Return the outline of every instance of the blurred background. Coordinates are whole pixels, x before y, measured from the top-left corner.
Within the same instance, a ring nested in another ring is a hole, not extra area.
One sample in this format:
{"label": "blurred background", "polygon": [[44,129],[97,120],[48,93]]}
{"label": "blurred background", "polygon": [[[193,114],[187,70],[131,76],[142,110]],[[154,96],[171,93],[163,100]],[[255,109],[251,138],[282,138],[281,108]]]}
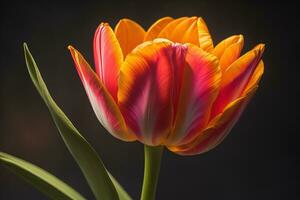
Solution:
{"label": "blurred background", "polygon": [[[209,200],[226,199],[235,200],[296,199],[299,195],[299,175],[297,163],[299,159],[297,137],[298,133],[296,121],[299,115],[296,109],[297,80],[299,65],[298,58],[299,50],[298,27],[299,27],[297,6],[287,1],[280,3],[261,1],[215,1],[211,0],[183,1],[170,0],[156,1],[82,1],[72,1],[68,2],[56,1],[22,1],[18,4],[14,1],[2,1],[0,8],[0,137],[0,150],[29,161],[49,171],[72,186],[89,199],[94,199],[84,178],[65,146],[45,106],[30,80],[24,61],[22,43],[26,41],[37,62],[46,83],[54,99],[81,132],[99,153],[108,168],[135,199],[139,199],[143,173],[143,146],[139,143],[125,143],[115,139],[102,128],[92,110],[67,49],[67,45],[71,44],[81,51],[90,63],[93,63],[92,43],[94,31],[101,21],[109,22],[113,27],[120,18],[132,18],[147,28],[160,17],[202,16],[209,27],[215,44],[233,34],[243,34],[245,38],[245,52],[260,42],[266,43],[266,50],[263,58],[265,63],[265,72],[258,91],[239,121],[230,134],[221,145],[206,154],[184,158],[165,150],[156,199],[194,199]],[[0,199],[47,199],[43,195],[0,165]]]}

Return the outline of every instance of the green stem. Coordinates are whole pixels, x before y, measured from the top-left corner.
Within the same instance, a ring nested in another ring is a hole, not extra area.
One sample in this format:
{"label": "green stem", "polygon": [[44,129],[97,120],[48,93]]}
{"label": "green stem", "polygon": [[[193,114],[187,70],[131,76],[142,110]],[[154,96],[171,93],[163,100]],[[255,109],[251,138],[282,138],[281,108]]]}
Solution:
{"label": "green stem", "polygon": [[144,148],[145,154],[145,158],[144,177],[142,191],[141,200],[155,200],[156,193],[156,189],[159,175],[161,160],[163,152],[163,146],[153,147],[145,145]]}

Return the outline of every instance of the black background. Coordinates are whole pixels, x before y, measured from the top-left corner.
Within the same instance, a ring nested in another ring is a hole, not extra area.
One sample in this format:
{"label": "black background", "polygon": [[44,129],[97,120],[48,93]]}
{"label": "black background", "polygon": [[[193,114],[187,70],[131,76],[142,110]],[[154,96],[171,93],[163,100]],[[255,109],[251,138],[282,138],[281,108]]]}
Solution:
{"label": "black background", "polygon": [[[100,154],[107,167],[135,199],[139,199],[143,170],[143,146],[139,143],[125,143],[115,139],[103,129],[95,117],[74,67],[66,45],[72,44],[79,49],[92,64],[92,40],[95,29],[101,21],[107,21],[113,26],[123,17],[134,19],[146,28],[158,18],[169,15],[173,17],[190,16],[202,16],[208,24],[215,43],[233,34],[244,34],[246,51],[261,41],[267,45],[264,56],[265,72],[258,91],[238,123],[229,136],[220,146],[206,154],[189,157],[178,156],[166,150],[164,154],[156,199],[198,199],[205,200],[228,199],[232,200],[249,199],[299,199],[298,147],[298,116],[297,107],[299,56],[298,15],[297,6],[287,1],[282,2],[250,1],[215,1],[209,0],[187,1],[130,1],[116,2],[109,0],[103,2],[99,0],[94,2],[86,1],[74,1],[66,2],[54,1],[20,2],[12,1],[2,2],[0,8],[1,21],[0,38],[0,150],[25,159],[49,171],[68,183],[89,199],[93,197],[78,167],[64,145],[44,104],[32,84],[27,73],[23,55],[22,42],[26,41],[37,62],[50,91],[57,102],[81,132]],[[0,171],[0,199],[46,199],[43,195],[1,166]]]}

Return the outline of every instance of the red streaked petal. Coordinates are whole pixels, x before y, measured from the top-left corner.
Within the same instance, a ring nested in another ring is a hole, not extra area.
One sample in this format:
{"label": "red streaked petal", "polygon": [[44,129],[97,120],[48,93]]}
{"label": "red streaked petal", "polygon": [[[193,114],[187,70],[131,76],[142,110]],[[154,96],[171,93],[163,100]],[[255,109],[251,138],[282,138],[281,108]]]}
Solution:
{"label": "red streaked petal", "polygon": [[76,49],[69,45],[69,49],[72,56],[78,73],[80,77],[94,111],[98,119],[105,128],[114,136],[122,140],[127,141],[131,141],[135,140],[134,135],[128,132],[126,127],[125,122],[119,109],[116,103],[113,98],[102,84],[97,75],[92,69],[80,53]]}
{"label": "red streaked petal", "polygon": [[222,76],[221,86],[219,94],[213,106],[211,115],[211,119],[223,111],[224,108],[231,102],[235,100],[241,96],[245,90],[247,86],[261,59],[264,49],[264,45],[262,44],[256,47],[241,57],[233,63],[225,71]]}
{"label": "red streaked petal", "polygon": [[124,56],[125,56],[131,52],[137,45],[141,44],[144,40],[145,34],[145,30],[137,23],[129,19],[123,19],[119,21],[115,28],[115,34],[120,44]]}
{"label": "red streaked petal", "polygon": [[251,78],[250,79],[249,83],[247,84],[246,88],[243,93],[244,94],[249,92],[249,90],[257,85],[258,85],[259,82],[263,73],[264,73],[264,62],[261,60],[255,70]]}
{"label": "red streaked petal", "polygon": [[217,95],[221,76],[219,65],[216,57],[204,51],[198,47],[193,45],[188,45],[188,50],[186,54],[185,61],[186,63],[182,75],[182,84],[178,91],[180,91],[177,109],[175,111],[175,122],[173,130],[166,143],[169,144],[176,145],[190,142],[192,140],[197,136],[196,134],[206,126],[209,120],[211,107]]}
{"label": "red streaked petal", "polygon": [[100,79],[105,86],[108,91],[114,99],[117,102],[118,79],[120,67],[123,61],[123,56],[121,48],[117,39],[113,31],[108,24],[101,23],[97,29],[94,36],[94,52],[95,68],[98,75]]}
{"label": "red streaked petal", "polygon": [[145,35],[144,41],[150,41],[155,39],[160,34],[161,30],[171,22],[174,20],[173,18],[169,17],[166,17],[162,18],[156,21],[147,31]]}
{"label": "red streaked petal", "polygon": [[224,138],[228,135],[235,124],[238,120],[243,111],[258,87],[253,87],[246,95],[242,97],[237,99],[229,104],[224,110],[224,112],[219,114],[208,126],[205,130],[201,132],[195,140],[190,143],[184,145],[178,146],[169,146],[168,148],[172,151],[178,154],[183,155],[192,155],[204,153],[210,150],[215,147],[222,142]]}
{"label": "red streaked petal", "polygon": [[170,42],[164,41],[166,42],[152,43],[137,49],[126,57],[125,61],[121,68],[118,98],[121,110],[128,125],[142,142],[149,145],[157,145],[162,144],[169,133],[171,129],[173,113],[173,92],[174,82],[179,80],[176,76],[180,76],[180,69],[183,69],[186,47],[182,45],[174,45]]}
{"label": "red streaked petal", "polygon": [[213,41],[206,24],[204,20],[202,18],[198,18],[197,22],[198,34],[199,41],[200,47],[204,50],[208,52],[212,52],[214,48]]}

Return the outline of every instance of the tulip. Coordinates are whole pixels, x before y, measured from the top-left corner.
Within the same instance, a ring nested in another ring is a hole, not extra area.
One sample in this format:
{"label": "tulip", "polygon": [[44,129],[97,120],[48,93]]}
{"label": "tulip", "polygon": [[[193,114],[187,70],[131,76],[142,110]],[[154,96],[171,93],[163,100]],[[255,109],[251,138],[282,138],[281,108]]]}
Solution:
{"label": "tulip", "polygon": [[165,17],[157,21],[146,31],[137,23],[129,19],[123,19],[119,21],[114,30],[106,23],[101,23],[95,32],[94,41],[95,72],[81,54],[70,45],[69,48],[78,72],[94,111],[101,124],[116,138],[126,141],[139,141],[145,144],[145,170],[143,187],[141,199],[154,199],[161,156],[162,147],[166,147],[171,151],[181,155],[193,155],[207,152],[219,144],[229,133],[238,119],[256,90],[264,69],[262,58],[264,45],[260,44],[241,56],[244,40],[242,35],[234,35],[225,39],[215,46],[208,29],[203,19],[196,17],[184,17],[176,19]]}
{"label": "tulip", "polygon": [[114,30],[106,23],[101,23],[97,29],[94,38],[94,48],[95,72],[79,52],[73,47],[69,46],[72,55],[78,72],[95,113],[102,125],[116,138],[126,141],[133,141],[137,140],[149,146],[166,146],[169,150],[182,155],[191,155],[203,153],[211,149],[221,142],[230,131],[240,116],[248,102],[255,92],[264,69],[264,65],[261,59],[265,47],[261,43],[240,57],[244,42],[242,35],[234,35],[222,41],[214,47],[211,36],[203,19],[196,17],[184,17],[176,19],[166,17],[158,20],[146,31],[134,21],[127,19],[120,20]]}

